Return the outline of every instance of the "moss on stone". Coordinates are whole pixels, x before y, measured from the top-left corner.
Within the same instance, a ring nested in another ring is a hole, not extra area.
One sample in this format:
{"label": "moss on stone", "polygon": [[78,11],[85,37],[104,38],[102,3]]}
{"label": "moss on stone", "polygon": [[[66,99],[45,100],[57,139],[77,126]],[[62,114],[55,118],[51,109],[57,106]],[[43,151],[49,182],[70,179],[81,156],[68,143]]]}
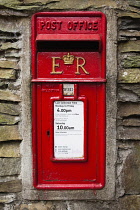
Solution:
{"label": "moss on stone", "polygon": [[20,157],[20,141],[13,141],[15,142],[11,141],[6,141],[8,142],[1,142],[0,145],[0,157]]}
{"label": "moss on stone", "polygon": [[19,105],[15,104],[4,103],[0,103],[0,113],[4,113],[10,115],[15,115],[15,116],[19,115],[19,109],[20,109]]}
{"label": "moss on stone", "polygon": [[5,60],[0,60],[0,68],[11,69],[18,69],[18,65],[17,61]]}
{"label": "moss on stone", "polygon": [[19,102],[20,101],[20,97],[17,95],[7,90],[0,90],[0,100],[10,101],[14,101],[17,102],[15,101]]}
{"label": "moss on stone", "polygon": [[15,124],[19,121],[19,117],[15,116],[12,116],[4,114],[0,114],[0,124],[3,125],[10,125]]}
{"label": "moss on stone", "polygon": [[119,51],[122,52],[140,52],[140,40],[132,40],[134,41],[129,41],[119,44]]}
{"label": "moss on stone", "polygon": [[140,56],[129,56],[126,58],[124,58],[122,65],[124,68],[140,68]]}
{"label": "moss on stone", "polygon": [[118,82],[121,83],[140,83],[140,69],[136,68],[137,69],[128,69],[119,71]]}
{"label": "moss on stone", "polygon": [[0,79],[10,79],[11,80],[16,79],[16,71],[11,69],[0,69]]}

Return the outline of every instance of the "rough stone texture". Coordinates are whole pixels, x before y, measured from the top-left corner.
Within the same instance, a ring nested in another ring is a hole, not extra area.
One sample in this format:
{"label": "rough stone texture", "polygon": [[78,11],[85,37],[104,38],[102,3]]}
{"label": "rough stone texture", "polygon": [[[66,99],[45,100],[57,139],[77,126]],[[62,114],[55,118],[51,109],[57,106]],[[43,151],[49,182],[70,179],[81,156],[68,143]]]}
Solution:
{"label": "rough stone texture", "polygon": [[3,210],[4,210],[4,204],[1,203],[0,205],[0,209]]}
{"label": "rough stone texture", "polygon": [[130,41],[124,42],[119,44],[119,51],[124,53],[125,52],[140,52],[140,40],[132,40],[134,41]]}
{"label": "rough stone texture", "polygon": [[129,5],[132,6],[140,8],[140,1],[138,0],[133,1],[135,0],[128,0]]}
{"label": "rough stone texture", "polygon": [[[13,202],[16,198],[15,194],[11,194],[9,195],[0,195],[0,203],[9,203]],[[1,208],[0,207],[0,209],[1,209]]]}
{"label": "rough stone texture", "polygon": [[20,49],[20,47],[19,42],[13,42],[15,43],[7,42],[5,43],[1,43],[0,51],[1,51],[9,49]]}
{"label": "rough stone texture", "polygon": [[0,60],[0,68],[11,69],[18,69],[19,68],[18,65],[17,61],[4,60]]}
{"label": "rough stone texture", "polygon": [[123,186],[126,194],[140,194],[140,175],[139,177],[140,171],[140,143],[138,142],[139,143],[135,143],[133,151],[126,159],[124,167],[122,173]]}
{"label": "rough stone texture", "polygon": [[4,114],[0,114],[0,125],[9,125],[12,124],[10,125],[15,124],[18,122],[19,122],[19,117],[15,116],[6,115]]}
{"label": "rough stone texture", "polygon": [[4,141],[15,140],[22,140],[21,136],[20,135],[18,130],[18,126],[16,125],[12,126],[0,126],[0,130],[1,136],[0,137],[0,141]]}
{"label": "rough stone texture", "polygon": [[82,210],[105,210],[109,209],[116,210],[117,206],[118,205],[113,204],[113,202],[96,202],[92,202],[76,201],[78,202],[69,201],[63,202],[59,201],[54,201],[52,202],[42,202],[32,203],[24,204],[18,205],[20,204],[15,205],[14,208],[16,210],[49,210]]}
{"label": "rough stone texture", "polygon": [[1,169],[0,172],[0,176],[8,176],[20,174],[20,158],[0,158],[0,165]]}
{"label": "rough stone texture", "polygon": [[137,69],[129,69],[121,70],[119,71],[118,82],[121,83],[140,83],[140,69],[136,68]]}
{"label": "rough stone texture", "polygon": [[140,100],[140,86],[135,84],[131,85],[133,84],[129,85],[131,84],[127,85],[129,84],[123,85],[122,84],[118,86],[118,101],[127,102],[125,101],[132,102],[139,102]]}
{"label": "rough stone texture", "polygon": [[131,118],[129,119],[124,119],[121,124],[121,125],[126,126],[131,126],[136,127],[134,126],[139,127],[140,127],[140,118]]}
{"label": "rough stone texture", "polygon": [[7,69],[3,69],[5,70],[0,69],[0,79],[10,79],[11,80],[16,79],[16,71],[15,70]]}
{"label": "rough stone texture", "polygon": [[[81,9],[85,10],[89,10],[92,8],[100,8],[105,7],[117,9],[122,10],[120,11],[126,10],[137,13],[139,12],[139,3],[132,3],[132,1],[128,3],[128,0],[124,2],[115,0],[107,0],[109,1],[101,0],[100,1],[96,0],[93,1],[89,0],[85,1],[77,0],[76,1],[71,3],[71,1],[69,0],[67,2],[64,0],[54,0],[56,1],[48,0],[26,0],[23,2],[16,0],[10,0],[8,1],[4,0],[0,2],[0,6],[1,8],[5,8],[6,11],[7,9],[7,15],[22,16],[26,15],[24,13],[30,13],[34,11],[47,10],[52,10],[50,9],[56,10],[56,9],[61,11],[62,9],[65,10],[81,10]],[[13,9],[16,11],[13,13],[11,13],[13,12],[8,10]],[[6,15],[3,10],[1,13],[2,15]],[[17,12],[19,11],[25,12],[23,13]]]}
{"label": "rough stone texture", "polygon": [[0,192],[6,192],[9,193],[7,192],[11,193],[16,192],[20,192],[22,189],[22,185],[21,180],[11,180],[13,181],[1,182],[0,183]]}
{"label": "rough stone texture", "polygon": [[119,31],[119,35],[118,39],[121,40],[128,40],[130,38],[135,38],[136,36],[136,38],[140,37],[140,32],[138,31],[131,30],[129,31],[124,30],[126,31],[121,30]]}
{"label": "rough stone texture", "polygon": [[129,195],[127,196],[126,196],[122,198],[119,199],[119,209],[126,210],[130,209],[133,210],[139,210],[140,206],[140,195]]}
{"label": "rough stone texture", "polygon": [[113,8],[117,7],[117,6],[116,2],[112,0],[108,0],[107,2],[104,0],[99,0],[101,1],[96,0],[92,1],[89,0],[85,2],[80,0],[76,0],[75,2],[71,3],[71,1],[59,0],[52,1],[52,0],[33,0],[25,0],[24,4],[17,0],[10,0],[7,2],[6,0],[2,0],[4,1],[0,2],[0,6],[4,6],[8,8],[11,8],[17,10],[25,10],[27,11],[45,9],[58,9],[62,8],[65,10],[73,10],[77,8],[78,9],[79,7],[79,11],[81,9],[87,9],[91,7],[94,7],[99,8],[102,6],[113,7]]}
{"label": "rough stone texture", "polygon": [[[24,0],[25,5],[26,4],[27,4],[31,3],[29,4],[33,3],[31,4],[39,3],[46,4],[47,3],[51,3],[53,1],[51,0]],[[57,0],[54,2],[59,2],[61,0]]]}
{"label": "rough stone texture", "polygon": [[117,135],[117,139],[124,140],[140,140],[140,129],[139,128],[131,127],[130,128],[124,127],[119,126],[118,129]]}
{"label": "rough stone texture", "polygon": [[0,90],[0,100],[11,101],[19,102],[20,100],[20,96],[17,95],[7,90]]}
{"label": "rough stone texture", "polygon": [[13,141],[10,141],[6,142],[0,142],[0,157],[20,157],[20,142]]}
{"label": "rough stone texture", "polygon": [[[125,10],[120,10],[118,14],[118,17],[122,17],[118,19],[122,21],[123,19],[124,21],[124,17],[127,21],[127,19],[131,19],[132,21],[132,18],[140,18],[140,14],[135,12],[128,12]],[[135,25],[135,21],[134,19],[134,23]],[[120,25],[120,24],[121,23],[117,24]],[[117,31],[120,32],[120,31],[121,30]]]}
{"label": "rough stone texture", "polygon": [[20,109],[19,105],[15,104],[0,103],[0,113],[2,113],[10,115],[15,115],[15,116],[19,115],[20,111]]}
{"label": "rough stone texture", "polygon": [[140,23],[139,25],[140,18],[135,18],[127,17],[123,17],[122,19],[121,17],[121,22],[119,26],[119,29],[124,30],[138,30],[139,32],[140,28]]}
{"label": "rough stone texture", "polygon": [[140,66],[140,56],[138,55],[136,56],[127,56],[127,57],[123,59],[122,64],[123,67],[126,68],[139,68]]}
{"label": "rough stone texture", "polygon": [[14,209],[17,210],[25,210],[23,209],[30,210],[36,210],[34,209],[39,210],[39,209],[42,210],[51,210],[55,209],[56,210],[63,209],[67,209],[67,204],[63,202],[46,202],[48,203],[42,202],[38,202],[36,203],[22,204],[19,206],[20,205],[15,205]]}
{"label": "rough stone texture", "polygon": [[125,103],[119,103],[118,106],[118,116],[122,117],[135,116],[133,115],[137,116],[135,115],[140,115],[140,103],[134,103],[129,102]]}

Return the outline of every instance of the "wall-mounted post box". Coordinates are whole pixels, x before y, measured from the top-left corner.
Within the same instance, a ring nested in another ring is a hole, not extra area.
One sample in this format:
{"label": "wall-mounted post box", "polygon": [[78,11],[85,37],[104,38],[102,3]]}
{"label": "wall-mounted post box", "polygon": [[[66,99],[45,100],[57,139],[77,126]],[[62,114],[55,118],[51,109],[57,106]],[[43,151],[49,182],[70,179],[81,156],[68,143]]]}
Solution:
{"label": "wall-mounted post box", "polygon": [[104,14],[100,12],[42,12],[34,15],[32,21],[32,109],[33,161],[33,168],[34,186],[39,189],[99,189],[104,187],[105,181],[105,84],[106,80],[105,78],[106,26],[106,20]]}

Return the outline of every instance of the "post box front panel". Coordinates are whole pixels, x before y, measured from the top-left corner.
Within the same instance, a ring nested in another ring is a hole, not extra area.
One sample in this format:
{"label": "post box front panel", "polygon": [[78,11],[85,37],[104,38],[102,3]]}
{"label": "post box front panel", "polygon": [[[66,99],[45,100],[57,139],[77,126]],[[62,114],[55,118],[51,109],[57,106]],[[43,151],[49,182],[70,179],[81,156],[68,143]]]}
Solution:
{"label": "post box front panel", "polygon": [[32,121],[33,149],[33,164],[34,186],[38,189],[100,189],[104,187],[105,183],[105,80],[105,44],[106,25],[105,16],[100,12],[67,12],[65,13],[39,13],[34,15],[32,22],[32,81],[33,85],[32,109],[33,117]]}
{"label": "post box front panel", "polygon": [[[105,120],[100,111],[104,111],[105,107],[97,101],[101,98],[105,100],[104,89],[105,88],[100,85],[81,83],[77,85],[76,96],[62,96],[63,84],[55,83],[51,83],[47,84],[38,84],[34,90],[37,97],[37,105],[36,110],[37,122],[36,143],[37,157],[36,155],[37,167],[36,184],[38,188],[48,188],[52,189],[57,188],[65,188],[70,189],[77,188],[81,189],[88,188],[101,188],[104,184],[104,167],[101,159],[104,159],[104,155],[105,151],[101,151],[104,146],[104,140],[101,138],[104,133],[104,124]],[[78,122],[69,121],[72,115],[76,116],[72,119]],[[79,122],[79,127],[75,124]],[[56,115],[56,109],[59,110]],[[62,114],[65,110],[66,114]],[[57,135],[60,135],[59,140]],[[59,106],[55,107],[57,103]],[[72,150],[79,150],[77,152]]]}

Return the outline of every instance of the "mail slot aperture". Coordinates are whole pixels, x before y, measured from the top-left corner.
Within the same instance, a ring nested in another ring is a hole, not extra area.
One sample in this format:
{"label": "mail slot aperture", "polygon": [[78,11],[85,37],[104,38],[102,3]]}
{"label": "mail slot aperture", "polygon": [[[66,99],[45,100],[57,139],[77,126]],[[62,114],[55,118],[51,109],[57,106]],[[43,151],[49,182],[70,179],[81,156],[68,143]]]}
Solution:
{"label": "mail slot aperture", "polygon": [[106,132],[105,107],[106,59],[106,19],[104,14],[100,12],[64,12],[60,13],[54,12],[42,12],[34,15],[32,19],[32,112],[33,166],[33,173],[34,187],[38,189],[100,189],[104,187],[105,183],[105,134]]}
{"label": "mail slot aperture", "polygon": [[100,48],[100,42],[96,41],[91,41],[93,40],[86,42],[88,41],[67,41],[63,41],[59,40],[61,41],[39,41],[37,42],[37,46],[38,52],[52,52],[50,51],[56,52],[54,51],[59,52],[59,51],[64,52],[77,51],[84,52],[98,52],[100,51],[99,46]]}

